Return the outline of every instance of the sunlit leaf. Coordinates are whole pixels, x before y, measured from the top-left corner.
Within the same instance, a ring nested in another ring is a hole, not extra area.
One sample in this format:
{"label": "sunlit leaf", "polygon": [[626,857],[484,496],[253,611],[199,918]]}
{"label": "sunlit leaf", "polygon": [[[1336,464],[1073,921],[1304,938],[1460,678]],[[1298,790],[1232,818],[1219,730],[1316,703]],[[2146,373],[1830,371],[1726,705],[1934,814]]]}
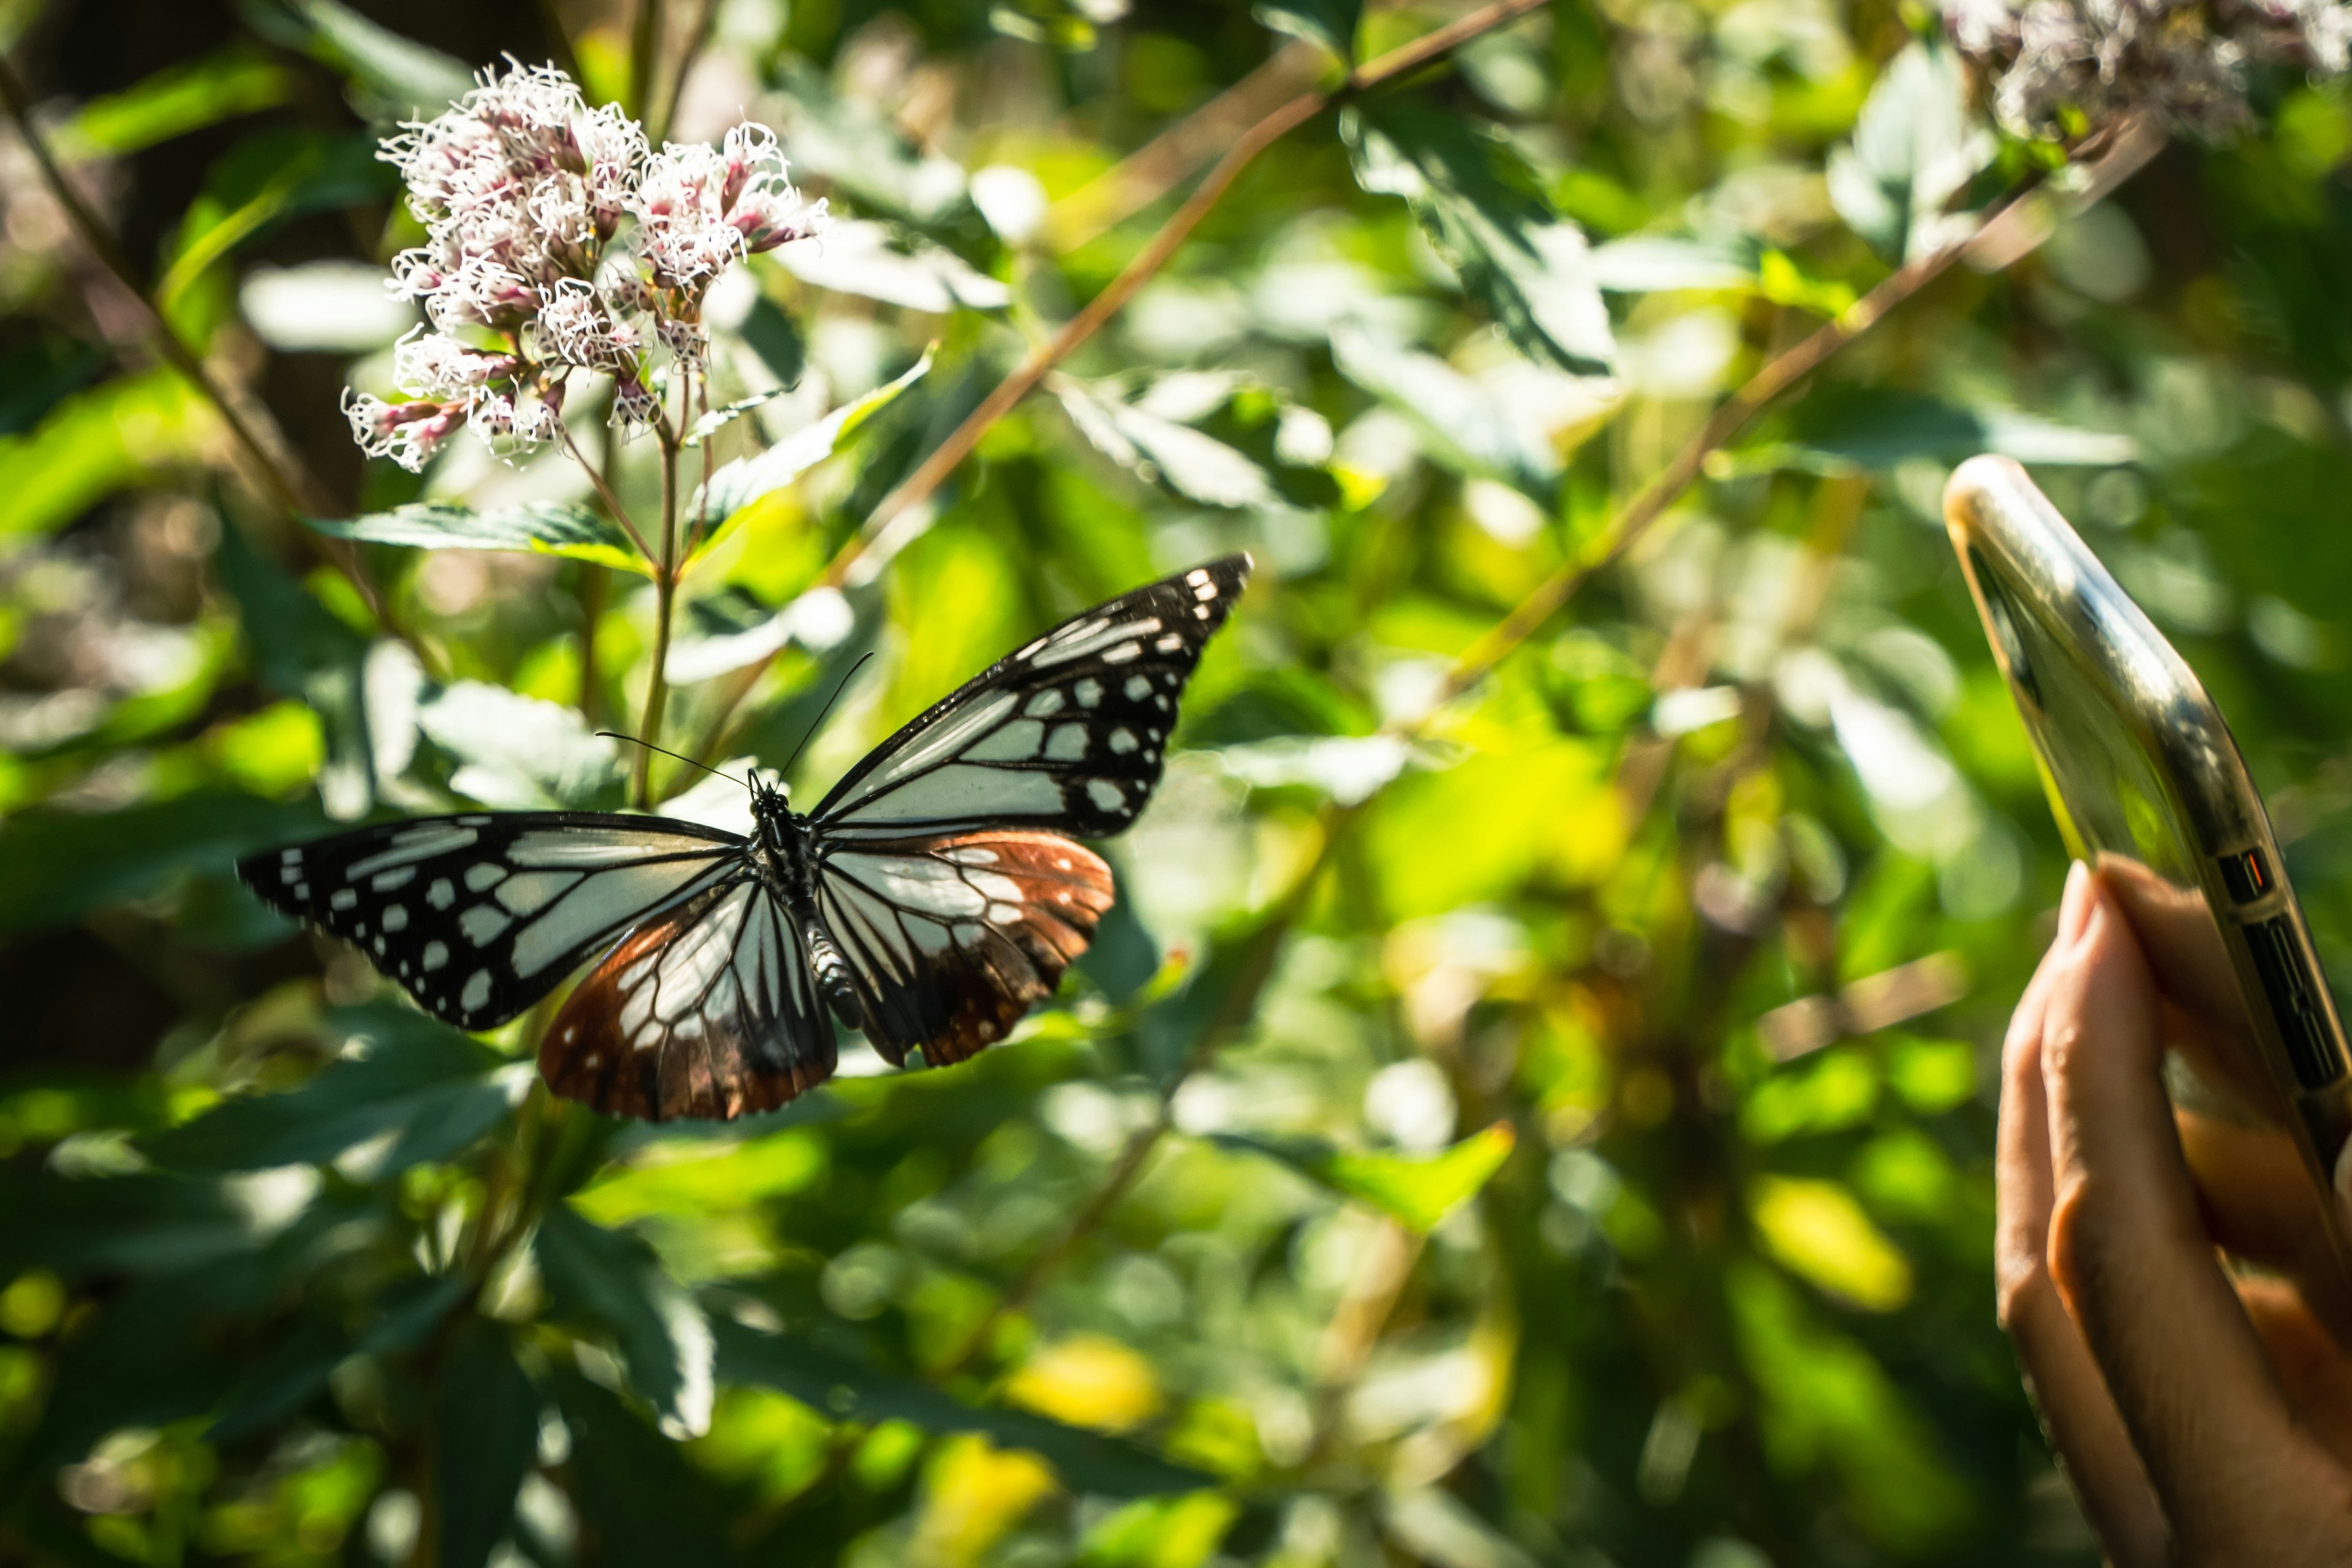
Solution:
{"label": "sunlit leaf", "polygon": [[616,807],[626,772],[616,742],[592,733],[576,709],[526,697],[484,681],[457,681],[427,696],[416,713],[418,728],[455,765],[448,781],[451,791],[488,805],[517,809]]}
{"label": "sunlit leaf", "polygon": [[481,511],[451,501],[415,502],[347,521],[306,520],[312,528],[336,537],[426,549],[471,549],[551,553],[646,574],[651,569],[625,531],[597,511],[581,503],[545,501],[524,502]]}
{"label": "sunlit leaf", "polygon": [[892,213],[921,224],[940,224],[971,209],[964,169],[950,159],[919,150],[871,105],[836,93],[824,77],[805,63],[787,56],[777,69],[779,129],[798,169],[823,175],[856,197],[861,211]]}
{"label": "sunlit leaf", "polygon": [[684,510],[687,516],[716,527],[696,554],[705,555],[726,535],[723,522],[760,498],[788,484],[847,445],[874,416],[929,372],[933,359],[929,352],[896,379],[842,406],[757,455],[728,462],[714,472],[708,484],[698,488]]}
{"label": "sunlit leaf", "polygon": [[292,87],[292,79],[283,67],[242,46],[164,68],[121,91],[92,100],[54,132],[53,147],[62,159],[75,160],[97,156],[121,157],[209,125],[284,102]]}
{"label": "sunlit leaf", "polygon": [[55,531],[118,489],[147,482],[176,466],[195,464],[204,458],[217,432],[216,415],[174,372],[158,368],[121,378],[57,402],[35,427],[22,434],[0,437],[0,490],[9,500],[0,510],[0,545]]}
{"label": "sunlit leaf", "polygon": [[1730,247],[1693,238],[1641,235],[1611,241],[1593,249],[1589,261],[1590,275],[1600,289],[1612,292],[1643,293],[1679,290],[1716,290],[1753,287],[1757,279],[1753,259]]}
{"label": "sunlit leaf", "polygon": [[1120,397],[1115,390],[1086,384],[1071,377],[1056,377],[1053,387],[1076,427],[1100,451],[1147,479],[1204,504],[1231,508],[1264,508],[1283,504],[1264,469],[1234,447],[1201,431]]}
{"label": "sunlit leaf", "polygon": [[1367,190],[1405,197],[1439,252],[1459,273],[1465,291],[1482,302],[1525,352],[1575,374],[1604,374],[1613,357],[1613,338],[1583,233],[1551,209],[1531,173],[1501,139],[1459,115],[1398,100],[1375,100],[1373,105],[1349,110],[1342,126],[1355,157],[1359,181]]}
{"label": "sunlit leaf", "polygon": [[1350,66],[1356,61],[1356,37],[1361,20],[1362,0],[1259,0],[1252,14],[1265,26],[1304,38],[1321,47]]}
{"label": "sunlit leaf", "polygon": [[709,1428],[713,1394],[711,1325],[646,1242],[635,1236],[592,1224],[561,1203],[543,1215],[534,1243],[535,1254],[556,1312],[613,1339],[626,1367],[631,1386],[655,1408],[665,1432],[674,1436],[696,1436]]}
{"label": "sunlit leaf", "polygon": [[1557,479],[1559,459],[1538,430],[1531,428],[1524,409],[1514,406],[1437,357],[1389,342],[1361,329],[1345,325],[1331,335],[1333,356],[1343,375],[1395,407],[1417,426],[1435,457],[1447,467],[1499,479],[1532,495],[1548,496]]}
{"label": "sunlit leaf", "polygon": [[1132,1496],[1195,1490],[1215,1483],[1207,1475],[1159,1458],[1131,1445],[1028,1413],[971,1406],[925,1384],[875,1368],[802,1337],[767,1333],[722,1319],[712,1323],[719,1347],[719,1374],[726,1382],[760,1384],[781,1391],[836,1419],[906,1420],[934,1433],[980,1433],[1002,1447],[1028,1450],[1046,1458],[1076,1489],[1109,1496]]}
{"label": "sunlit leaf", "polygon": [[803,282],[818,288],[866,297],[914,310],[943,315],[960,307],[987,310],[1002,310],[1012,301],[1011,289],[1002,281],[981,273],[950,251],[892,231],[888,226],[873,221],[835,224],[817,242],[787,246],[775,253],[780,265]]}
{"label": "sunlit leaf", "polygon": [[424,1162],[446,1159],[499,1123],[530,1086],[532,1065],[510,1061],[459,1033],[397,1003],[375,1003],[337,1010],[328,1019],[330,1031],[348,1040],[345,1052],[297,1090],[230,1099],[187,1124],[144,1137],[140,1147],[160,1164],[200,1172],[258,1170],[296,1163],[331,1163],[353,1180],[382,1180]]}
{"label": "sunlit leaf", "polygon": [[1481,1190],[1508,1157],[1516,1140],[1509,1123],[1497,1122],[1434,1155],[1412,1156],[1344,1150],[1317,1141],[1235,1133],[1213,1135],[1218,1144],[1273,1157],[1345,1196],[1369,1204],[1418,1232],[1433,1228],[1449,1211]]}
{"label": "sunlit leaf", "polygon": [[1873,1310],[1886,1311],[1900,1306],[1910,1297],[1914,1277],[1910,1263],[1877,1228],[1845,1189],[1831,1182],[1769,1176],[1759,1179],[1750,1192],[1750,1206],[1768,1251],[1791,1270],[1833,1294]]}
{"label": "sunlit leaf", "polygon": [[335,0],[241,0],[240,10],[257,31],[271,40],[304,52],[347,75],[356,100],[374,117],[385,120],[432,117],[473,87],[471,76],[463,63],[448,55],[399,35]]}
{"label": "sunlit leaf", "polygon": [[1997,143],[1990,131],[1976,121],[1969,109],[1967,81],[1958,56],[1950,47],[1915,40],[1882,71],[1855,124],[1853,143],[1832,153],[1826,171],[1831,199],[1846,224],[1881,251],[1904,258],[1945,242],[1956,231],[1946,209],[1993,155]]}

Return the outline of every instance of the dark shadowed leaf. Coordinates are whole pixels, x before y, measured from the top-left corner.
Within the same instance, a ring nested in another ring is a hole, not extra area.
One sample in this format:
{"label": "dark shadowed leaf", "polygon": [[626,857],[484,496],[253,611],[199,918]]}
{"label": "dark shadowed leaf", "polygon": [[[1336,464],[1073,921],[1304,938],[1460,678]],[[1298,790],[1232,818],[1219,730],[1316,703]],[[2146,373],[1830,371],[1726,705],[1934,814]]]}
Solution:
{"label": "dark shadowed leaf", "polygon": [[1490,129],[1454,114],[1410,102],[1378,100],[1342,120],[1360,184],[1369,191],[1402,196],[1470,295],[1481,302],[1525,353],[1576,374],[1605,374],[1614,353],[1611,327],[1582,231],[1553,211],[1525,161]]}
{"label": "dark shadowed leaf", "polygon": [[472,78],[462,61],[394,32],[336,0],[242,0],[239,9],[255,30],[270,40],[302,52],[343,73],[351,82],[355,103],[373,119],[431,118],[472,87]]}
{"label": "dark shadowed leaf", "polygon": [[1497,1122],[1438,1153],[1420,1157],[1348,1151],[1316,1141],[1246,1134],[1214,1134],[1211,1140],[1220,1145],[1265,1155],[1291,1166],[1340,1194],[1370,1204],[1417,1231],[1428,1231],[1457,1205],[1476,1194],[1503,1164],[1515,1144],[1515,1134],[1509,1123]]}
{"label": "dark shadowed leaf", "polygon": [[797,386],[806,366],[806,342],[803,333],[789,313],[763,294],[758,298],[737,330],[740,336],[773,376],[786,386]]}
{"label": "dark shadowed leaf", "polygon": [[160,1427],[211,1410],[234,1386],[238,1372],[234,1362],[206,1342],[205,1320],[210,1315],[255,1304],[243,1290],[223,1290],[221,1271],[204,1269],[149,1279],[122,1293],[67,1347],[60,1357],[47,1408],[30,1441],[31,1453],[47,1468],[78,1460],[100,1436],[125,1426]]}
{"label": "dark shadowed leaf", "polygon": [[864,1421],[904,1420],[935,1433],[982,1433],[999,1447],[1024,1449],[1046,1458],[1076,1489],[1108,1496],[1138,1496],[1196,1490],[1216,1484],[1209,1475],[1158,1458],[1129,1443],[1023,1412],[971,1406],[928,1384],[873,1367],[859,1360],[798,1336],[771,1334],[721,1318],[711,1324],[719,1347],[719,1374],[724,1382],[771,1386],[835,1419]]}
{"label": "dark shadowed leaf", "polygon": [[1259,0],[1252,14],[1265,26],[1315,42],[1350,66],[1356,62],[1356,38],[1363,10],[1361,0]]}
{"label": "dark shadowed leaf", "polygon": [[331,825],[313,804],[265,801],[252,796],[203,794],[97,815],[43,810],[15,814],[0,826],[0,935],[65,924],[110,903],[153,895],[184,874],[226,877],[240,856],[319,834]]}
{"label": "dark shadowed leaf", "polygon": [[186,1124],[142,1138],[139,1146],[159,1163],[194,1171],[257,1170],[295,1163],[331,1163],[352,1179],[381,1181],[422,1162],[446,1159],[501,1121],[531,1081],[532,1066],[502,1057],[467,1037],[397,1003],[379,1002],[338,1010],[329,1017],[330,1028],[350,1038],[352,1048],[296,1090],[229,1100]]}
{"label": "dark shadowed leaf", "polygon": [[417,502],[350,520],[307,520],[312,528],[336,537],[428,549],[468,549],[551,553],[645,574],[649,568],[624,530],[588,507],[575,503],[536,501],[478,511],[453,502]]}
{"label": "dark shadowed leaf", "polygon": [[697,1436],[708,1427],[711,1413],[713,1343],[710,1326],[700,1309],[669,1274],[648,1245],[636,1236],[595,1226],[559,1203],[543,1216],[534,1242],[537,1258],[555,1311],[567,1320],[609,1335],[619,1350],[632,1387],[654,1407],[665,1430],[675,1436]]}
{"label": "dark shadowed leaf", "polygon": [[572,1492],[596,1548],[596,1561],[612,1564],[659,1563],[667,1568],[698,1568],[729,1563],[735,1559],[721,1532],[724,1511],[699,1474],[689,1465],[677,1445],[665,1439],[613,1394],[561,1363],[551,1370],[549,1380],[572,1439]]}
{"label": "dark shadowed leaf", "polygon": [[420,1343],[472,1287],[462,1275],[435,1279],[414,1277],[386,1289],[372,1323],[354,1339],[341,1324],[307,1316],[289,1330],[281,1330],[259,1370],[244,1377],[206,1434],[209,1441],[229,1442],[264,1431],[289,1418],[326,1389],[335,1368],[352,1354],[386,1355],[406,1351]]}
{"label": "dark shadowed leaf", "polygon": [[543,1398],[515,1359],[508,1331],[499,1323],[471,1317],[455,1335],[440,1378],[434,1449],[436,1481],[439,1568],[480,1568],[512,1527],[517,1492],[535,1459]]}
{"label": "dark shadowed leaf", "polygon": [[222,584],[236,602],[257,669],[265,683],[283,695],[302,699],[319,712],[326,731],[328,753],[319,777],[320,796],[333,816],[358,816],[373,805],[376,787],[375,742],[368,710],[368,641],[330,612],[317,598],[253,547],[239,528],[224,517],[215,563]]}

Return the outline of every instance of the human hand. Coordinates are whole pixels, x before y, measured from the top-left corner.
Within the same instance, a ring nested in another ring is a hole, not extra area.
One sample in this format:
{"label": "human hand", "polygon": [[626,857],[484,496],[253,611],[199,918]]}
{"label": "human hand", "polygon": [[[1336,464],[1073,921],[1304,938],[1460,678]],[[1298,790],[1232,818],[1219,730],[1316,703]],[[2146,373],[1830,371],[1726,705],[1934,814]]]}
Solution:
{"label": "human hand", "polygon": [[[2163,1042],[2183,1016],[2161,994],[2133,929],[2103,878],[2077,863],[2069,878],[2056,937],[2018,1006],[2006,1040],[1999,1138],[1997,1271],[2000,1319],[2016,1345],[2046,1425],[2111,1562],[2120,1564],[2352,1563],[2352,1363],[2291,1278],[2234,1278],[2220,1265],[2214,1237],[2311,1235],[2313,1199],[2285,1136],[2176,1120],[2162,1082]],[[2182,1153],[2182,1133],[2199,1141],[2203,1205]]]}

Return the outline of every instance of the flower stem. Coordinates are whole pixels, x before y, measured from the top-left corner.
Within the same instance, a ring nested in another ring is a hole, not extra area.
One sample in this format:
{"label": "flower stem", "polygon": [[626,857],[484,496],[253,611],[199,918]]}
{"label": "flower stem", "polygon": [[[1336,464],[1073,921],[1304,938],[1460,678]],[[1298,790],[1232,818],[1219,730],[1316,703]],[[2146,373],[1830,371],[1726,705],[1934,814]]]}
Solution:
{"label": "flower stem", "polygon": [[[648,689],[639,738],[650,744],[638,748],[635,795],[638,809],[650,811],[655,802],[651,777],[652,744],[658,744],[667,697],[666,665],[670,643],[677,578],[676,556],[677,515],[677,437],[666,420],[656,423],[655,433],[662,453],[662,542],[656,579],[656,622]],[[692,405],[682,396],[681,408]],[[690,384],[680,390],[690,395]]]}

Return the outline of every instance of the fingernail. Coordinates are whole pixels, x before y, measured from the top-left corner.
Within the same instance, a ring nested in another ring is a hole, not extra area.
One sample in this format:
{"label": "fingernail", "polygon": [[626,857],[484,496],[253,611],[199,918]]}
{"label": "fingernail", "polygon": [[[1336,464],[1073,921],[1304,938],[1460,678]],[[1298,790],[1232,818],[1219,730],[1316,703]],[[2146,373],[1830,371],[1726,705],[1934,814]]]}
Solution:
{"label": "fingernail", "polygon": [[2070,866],[2061,906],[2053,946],[2062,952],[2070,949],[2080,940],[2096,901],[2092,893],[2090,871],[2085,862],[2075,860]]}

